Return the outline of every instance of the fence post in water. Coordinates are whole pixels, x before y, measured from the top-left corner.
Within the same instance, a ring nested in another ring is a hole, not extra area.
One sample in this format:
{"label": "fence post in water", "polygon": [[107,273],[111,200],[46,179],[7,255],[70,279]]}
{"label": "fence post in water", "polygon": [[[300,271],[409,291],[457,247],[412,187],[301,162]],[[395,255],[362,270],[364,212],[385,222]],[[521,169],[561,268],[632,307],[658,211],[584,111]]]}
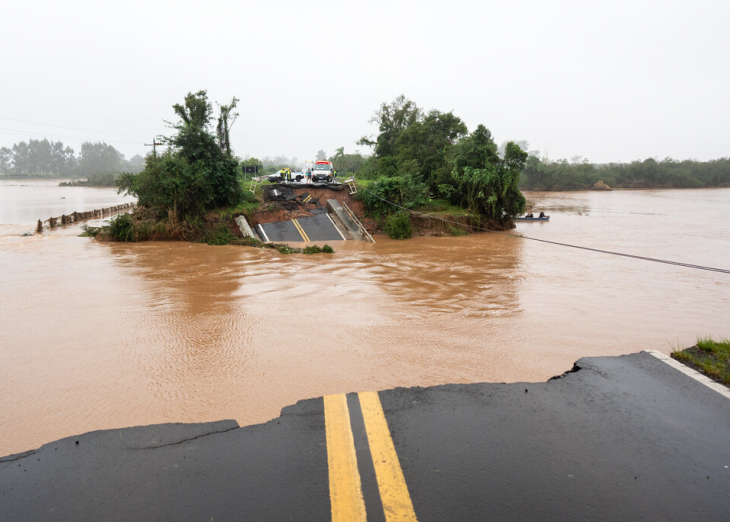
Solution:
{"label": "fence post in water", "polygon": [[66,215],[62,215],[61,218],[61,225],[65,225],[67,224]]}
{"label": "fence post in water", "polygon": [[38,233],[42,233],[43,227],[41,220],[39,219],[37,223],[36,232]]}
{"label": "fence post in water", "polygon": [[78,220],[78,213],[75,211],[74,210],[73,217],[73,222],[77,222]]}
{"label": "fence post in water", "polygon": [[55,226],[55,219],[52,217],[50,217],[49,220],[49,228],[54,228]]}

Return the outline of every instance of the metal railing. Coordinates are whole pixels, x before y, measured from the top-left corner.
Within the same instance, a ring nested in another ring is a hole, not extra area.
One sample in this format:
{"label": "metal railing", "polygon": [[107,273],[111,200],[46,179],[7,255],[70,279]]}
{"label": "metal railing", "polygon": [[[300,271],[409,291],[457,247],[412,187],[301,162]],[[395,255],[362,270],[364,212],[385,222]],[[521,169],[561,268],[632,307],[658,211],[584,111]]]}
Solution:
{"label": "metal railing", "polygon": [[356,225],[363,236],[373,243],[375,243],[375,241],[346,203],[343,200],[342,205],[345,211],[353,221]]}
{"label": "metal railing", "polygon": [[251,180],[249,187],[249,191],[255,194],[257,188],[261,185],[262,179],[262,177],[252,177]]}

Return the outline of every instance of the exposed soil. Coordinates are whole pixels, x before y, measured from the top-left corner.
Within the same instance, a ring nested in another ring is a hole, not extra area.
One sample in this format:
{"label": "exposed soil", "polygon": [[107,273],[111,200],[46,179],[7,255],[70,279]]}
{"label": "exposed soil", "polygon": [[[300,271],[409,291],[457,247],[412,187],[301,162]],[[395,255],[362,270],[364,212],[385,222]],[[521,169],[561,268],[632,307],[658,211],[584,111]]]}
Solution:
{"label": "exposed soil", "polygon": [[[326,208],[327,199],[334,199],[341,203],[346,203],[356,216],[362,220],[364,213],[364,205],[352,197],[347,189],[341,190],[333,190],[326,188],[303,187],[291,189],[298,197],[308,194],[313,198],[306,203],[301,203],[301,198],[294,200],[298,203],[278,201],[271,201],[268,195],[270,190],[274,186],[265,186],[264,191],[264,204],[252,214],[250,220],[252,226],[262,223],[269,223],[314,215],[310,211],[319,208]],[[364,221],[371,221],[377,228],[377,223],[372,220],[363,220],[364,226],[369,227]]]}

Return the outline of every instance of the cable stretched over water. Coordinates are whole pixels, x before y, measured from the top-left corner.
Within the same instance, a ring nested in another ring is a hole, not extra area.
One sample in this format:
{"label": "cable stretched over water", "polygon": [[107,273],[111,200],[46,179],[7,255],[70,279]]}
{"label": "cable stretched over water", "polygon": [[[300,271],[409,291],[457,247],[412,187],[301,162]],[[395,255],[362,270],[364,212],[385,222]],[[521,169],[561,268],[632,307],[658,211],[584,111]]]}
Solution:
{"label": "cable stretched over water", "polygon": [[511,237],[534,241],[572,248],[623,257],[648,261],[688,268],[728,274],[730,274],[730,269],[726,269],[711,267],[655,258],[623,253],[576,245],[519,235],[511,234],[505,232],[486,229],[472,225],[460,223],[409,209],[373,194],[378,199],[384,202],[413,214],[417,214],[428,218],[437,220],[462,226],[467,226],[474,229],[487,232],[495,233]]}

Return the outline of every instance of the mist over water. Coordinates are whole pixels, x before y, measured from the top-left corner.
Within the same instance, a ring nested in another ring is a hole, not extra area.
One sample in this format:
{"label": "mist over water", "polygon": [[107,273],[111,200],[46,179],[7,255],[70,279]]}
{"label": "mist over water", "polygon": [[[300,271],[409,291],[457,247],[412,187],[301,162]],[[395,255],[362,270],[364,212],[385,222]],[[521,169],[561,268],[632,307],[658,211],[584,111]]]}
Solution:
{"label": "mist over water", "polygon": [[103,208],[122,203],[135,201],[134,196],[121,196],[116,193],[116,188],[76,187],[59,187],[59,180],[35,180],[19,179],[17,180],[0,180],[0,225],[8,225],[35,224],[39,218],[42,222],[50,217],[57,217],[61,215]]}
{"label": "mist over water", "polygon": [[[377,243],[337,242],[334,256],[287,255],[252,248],[176,243],[105,244],[76,236],[78,228],[72,226],[30,237],[3,235],[0,245],[0,456],[26,450],[56,439],[88,431],[165,422],[196,422],[232,418],[243,425],[271,420],[285,405],[324,394],[448,383],[542,381],[570,369],[579,357],[622,354],[648,349],[670,352],[670,344],[690,346],[698,335],[730,336],[730,276],[581,251],[492,233],[395,241],[376,236]],[[526,194],[529,200],[552,216],[550,223],[521,223],[513,234],[730,269],[730,229],[725,225],[730,189]],[[13,204],[3,186],[0,190],[1,206]]]}

